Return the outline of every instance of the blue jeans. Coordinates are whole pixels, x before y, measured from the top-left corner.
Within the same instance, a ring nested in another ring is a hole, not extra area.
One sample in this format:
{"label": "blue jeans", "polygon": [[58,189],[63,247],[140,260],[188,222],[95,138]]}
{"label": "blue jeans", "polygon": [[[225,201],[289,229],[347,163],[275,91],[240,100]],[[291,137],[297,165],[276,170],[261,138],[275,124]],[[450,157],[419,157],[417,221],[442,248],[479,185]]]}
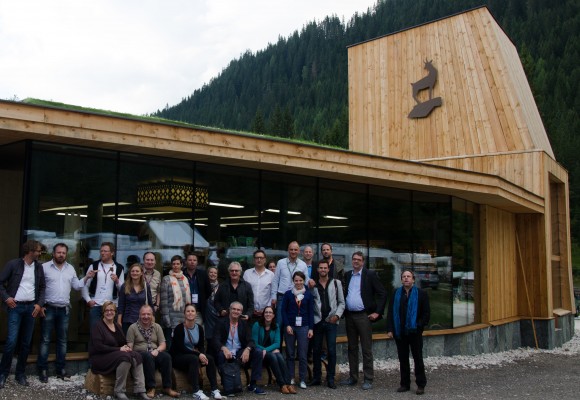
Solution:
{"label": "blue jeans", "polygon": [[[239,362],[242,368],[251,368],[250,380],[255,382],[259,382],[262,377],[262,351],[255,348],[250,351],[249,360],[244,364],[242,364],[241,359],[242,349],[237,350],[239,351],[236,357],[237,362]],[[227,361],[223,352],[224,351],[219,350],[217,357],[217,363],[218,369],[222,374],[223,366]]]}
{"label": "blue jeans", "polygon": [[7,308],[7,336],[4,351],[0,365],[0,375],[7,377],[10,371],[13,355],[18,339],[20,339],[20,345],[15,373],[17,378],[25,375],[25,370],[27,358],[29,354],[34,325],[34,318],[31,316],[34,309],[34,304],[29,304],[17,303],[16,308]]}
{"label": "blue jeans", "polygon": [[263,360],[263,367],[270,367],[276,379],[276,381],[280,387],[283,385],[290,384],[290,380],[287,380],[288,374],[285,360],[280,352],[267,352]]}
{"label": "blue jeans", "polygon": [[307,367],[307,353],[309,340],[308,337],[309,326],[302,326],[298,327],[292,326],[294,335],[289,335],[285,329],[284,335],[286,343],[287,356],[286,358],[288,373],[288,380],[291,380],[294,375],[295,369],[295,361],[294,357],[296,344],[297,344],[297,354],[299,362],[299,381],[306,381]]}
{"label": "blue jeans", "polygon": [[37,363],[37,367],[39,371],[48,369],[48,361],[49,347],[52,330],[55,329],[55,344],[56,360],[55,364],[57,372],[62,371],[65,367],[65,358],[67,350],[67,337],[69,321],[69,311],[68,307],[55,307],[46,305],[45,318],[42,319],[42,325],[40,347]]}
{"label": "blue jeans", "polygon": [[336,364],[336,342],[338,325],[330,323],[325,321],[321,321],[315,325],[314,329],[313,344],[313,380],[321,380],[322,376],[322,363],[321,359],[323,339],[326,338],[327,348],[327,358],[328,362],[327,375],[327,381],[330,383],[334,383]]}
{"label": "blue jeans", "polygon": [[88,330],[92,331],[92,329],[95,323],[102,319],[102,306],[100,305],[96,305],[92,307],[91,307],[89,311],[89,323],[90,329]]}

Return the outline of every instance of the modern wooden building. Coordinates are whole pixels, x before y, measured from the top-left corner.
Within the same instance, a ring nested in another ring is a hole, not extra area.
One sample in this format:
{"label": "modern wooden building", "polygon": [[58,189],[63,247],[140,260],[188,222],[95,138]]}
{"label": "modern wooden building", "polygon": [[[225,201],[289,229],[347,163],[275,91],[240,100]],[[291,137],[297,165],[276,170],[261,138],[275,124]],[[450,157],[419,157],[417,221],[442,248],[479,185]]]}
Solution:
{"label": "modern wooden building", "polygon": [[[0,261],[17,257],[19,245],[28,238],[38,239],[50,249],[57,242],[68,243],[70,261],[80,269],[97,256],[100,242],[116,242],[116,258],[121,264],[152,249],[158,256],[158,269],[162,269],[172,255],[194,250],[202,255],[202,263],[223,268],[233,259],[251,267],[253,249],[263,247],[270,258],[282,258],[291,239],[319,248],[321,242],[332,242],[335,257],[348,269],[352,252],[362,250],[366,255],[366,266],[375,269],[390,292],[400,284],[399,275],[403,268],[414,268],[418,283],[429,291],[433,314],[425,348],[427,355],[481,353],[529,345],[551,348],[571,339],[574,330],[567,173],[556,161],[515,48],[485,7],[351,46],[348,50],[349,70],[350,149],[344,150],[248,134],[21,102],[0,101],[0,215],[4,224],[0,234]],[[69,340],[72,351],[84,352],[88,335],[85,308],[75,293]],[[387,356],[394,354],[394,346],[384,344],[384,322],[375,325],[376,354]],[[0,342],[5,336],[5,324],[0,324]]]}

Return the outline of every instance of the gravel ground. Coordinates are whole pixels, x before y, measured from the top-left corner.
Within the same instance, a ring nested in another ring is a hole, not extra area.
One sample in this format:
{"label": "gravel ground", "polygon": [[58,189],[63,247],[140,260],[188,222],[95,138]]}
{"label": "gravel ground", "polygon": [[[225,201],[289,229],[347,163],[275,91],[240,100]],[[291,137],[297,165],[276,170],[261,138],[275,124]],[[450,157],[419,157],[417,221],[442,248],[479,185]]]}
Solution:
{"label": "gravel ground", "polygon": [[[431,357],[425,359],[428,383],[423,398],[428,399],[496,399],[516,398],[543,399],[549,398],[568,399],[580,398],[578,393],[580,386],[580,330],[577,326],[575,337],[561,348],[549,351],[545,350],[521,349],[506,352],[473,356],[445,357]],[[375,362],[375,378],[373,390],[363,391],[358,387],[340,387],[334,390],[321,386],[298,391],[299,399],[314,399],[318,400],[322,397],[332,397],[338,400],[397,398],[402,399],[418,398],[413,391],[404,393],[395,393],[398,383],[398,363],[394,361]],[[51,377],[48,384],[42,384],[34,377],[30,377],[31,386],[26,388],[16,385],[11,374],[5,388],[0,390],[0,399],[77,400],[101,400],[106,398],[88,393],[84,388],[84,375],[74,375],[70,382],[63,382]],[[260,396],[246,393],[237,397],[256,398],[288,399],[293,396],[278,394],[275,388],[266,387],[267,396]],[[343,365],[338,368],[342,371],[338,377],[337,382],[346,376],[347,367]],[[191,398],[191,394],[183,394],[181,398]],[[158,396],[158,399],[170,399],[165,396]]]}

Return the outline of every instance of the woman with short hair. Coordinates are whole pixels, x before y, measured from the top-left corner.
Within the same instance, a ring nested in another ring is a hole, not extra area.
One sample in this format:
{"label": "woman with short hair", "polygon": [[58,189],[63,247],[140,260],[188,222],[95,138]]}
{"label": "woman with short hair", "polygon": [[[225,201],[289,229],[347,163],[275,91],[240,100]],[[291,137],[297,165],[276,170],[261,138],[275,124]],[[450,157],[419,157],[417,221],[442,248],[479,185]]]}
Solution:
{"label": "woman with short hair", "polygon": [[142,357],[138,352],[132,351],[127,344],[125,336],[120,325],[115,322],[116,305],[111,301],[107,301],[102,305],[103,318],[95,323],[91,331],[89,346],[89,361],[93,374],[108,375],[114,373],[116,376],[114,390],[114,395],[117,399],[128,400],[126,393],[126,382],[130,372],[133,377],[133,392],[139,398],[145,400],[150,400],[146,393],[143,369]]}

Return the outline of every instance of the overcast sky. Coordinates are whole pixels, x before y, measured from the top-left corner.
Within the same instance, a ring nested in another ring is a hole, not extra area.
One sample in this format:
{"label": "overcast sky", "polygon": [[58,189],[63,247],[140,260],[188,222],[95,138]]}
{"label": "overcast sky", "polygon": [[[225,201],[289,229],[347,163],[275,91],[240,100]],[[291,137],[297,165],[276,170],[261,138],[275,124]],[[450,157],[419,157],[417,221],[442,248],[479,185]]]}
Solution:
{"label": "overcast sky", "polygon": [[215,76],[233,59],[238,57],[248,49],[254,52],[276,42],[279,36],[286,37],[310,21],[334,14],[348,21],[355,12],[364,12],[375,4],[374,0],[95,0],[0,0],[0,99],[21,99],[31,97],[89,107],[141,115],[161,109],[167,104],[174,105]]}

